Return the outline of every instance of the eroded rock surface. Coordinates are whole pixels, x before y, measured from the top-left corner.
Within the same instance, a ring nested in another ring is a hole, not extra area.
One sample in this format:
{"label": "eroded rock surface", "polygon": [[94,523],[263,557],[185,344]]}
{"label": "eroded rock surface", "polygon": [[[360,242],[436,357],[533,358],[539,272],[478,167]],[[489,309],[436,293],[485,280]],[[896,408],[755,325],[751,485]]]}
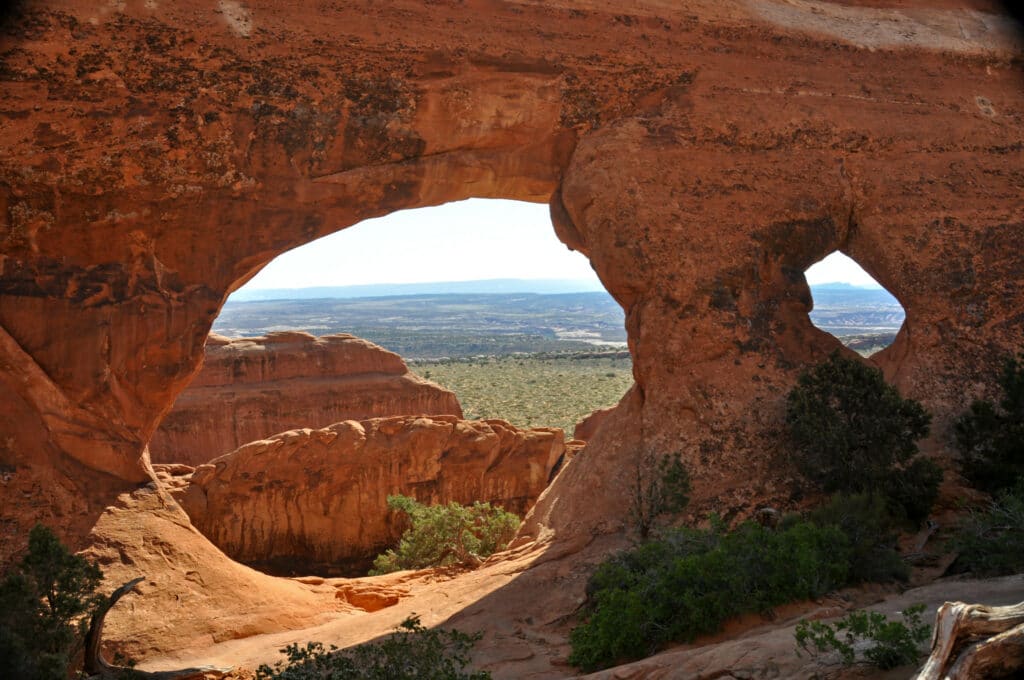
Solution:
{"label": "eroded rock surface", "polygon": [[402,417],[339,422],[326,428],[295,430],[251,443],[194,469],[187,484],[173,491],[197,528],[232,558],[275,573],[364,574],[375,555],[394,545],[405,525],[387,509],[386,497],[400,492],[428,504],[489,501],[523,517],[547,484],[551,470],[565,449],[560,428],[520,430],[501,420],[470,421],[440,417]]}
{"label": "eroded rock surface", "polygon": [[163,419],[149,446],[153,463],[178,462],[196,466],[249,442],[300,427],[321,427],[341,421],[403,415],[463,415],[455,394],[410,372],[401,357],[368,341],[344,334],[316,337],[302,332],[279,332],[263,337],[231,339],[215,335],[208,337],[203,367]]}
{"label": "eroded rock surface", "polygon": [[90,535],[91,544],[84,554],[104,570],[106,592],[141,575],[146,579],[112,611],[107,620],[105,642],[111,652],[121,652],[134,659],[162,653],[166,644],[178,650],[198,649],[219,642],[324,623],[353,608],[327,591],[292,580],[271,577],[229,559],[192,526],[188,517],[161,486],[154,483],[115,498],[97,520]]}
{"label": "eroded rock surface", "polygon": [[[837,344],[810,325],[803,268],[836,248],[848,253],[899,298],[907,313],[906,326],[879,362],[903,391],[936,411],[940,437],[951,413],[991,387],[1000,356],[1022,345],[1022,78],[1013,24],[983,0],[933,7],[910,3],[661,2],[560,4],[525,2],[444,5],[339,3],[326,10],[254,1],[229,12],[202,0],[96,5],[75,0],[37,1],[3,29],[4,148],[0,154],[0,297],[0,379],[9,398],[0,406],[5,466],[52,469],[65,457],[103,474],[110,494],[149,479],[143,452],[162,416],[199,367],[208,330],[225,296],[280,252],[371,216],[473,196],[551,201],[555,229],[564,242],[588,255],[608,290],[625,308],[637,383],[637,407],[608,442],[634,437],[626,449],[590,445],[590,474],[614,486],[622,458],[645,447],[682,447],[715,499],[723,487],[744,487],[735,500],[784,495],[784,466],[773,461],[782,395],[801,367],[820,359]],[[622,503],[614,487],[603,510],[587,500],[599,525]]]}
{"label": "eroded rock surface", "polygon": [[[329,7],[282,0],[85,3],[81,0],[29,0],[0,36],[0,476],[1,560],[12,554],[36,519],[55,525],[78,548],[114,497],[154,478],[144,451],[160,420],[200,366],[206,334],[227,294],[281,252],[374,215],[474,196],[549,202],[558,237],[589,257],[605,286],[625,309],[636,385],[540,498],[525,531],[543,538],[548,561],[515,577],[516,598],[474,604],[476,620],[514,635],[546,636],[577,604],[586,578],[575,557],[589,543],[622,534],[628,468],[644,450],[681,451],[693,470],[694,507],[736,514],[762,501],[785,509],[791,471],[779,434],[784,397],[801,368],[824,358],[838,343],[809,324],[805,267],[838,248],[896,295],[907,313],[905,328],[877,361],[905,395],[920,399],[935,414],[931,452],[949,461],[949,422],[973,397],[992,394],[1002,357],[1024,346],[1024,77],[1016,28],[987,0],[893,1],[757,0],[509,2],[332,2]],[[573,674],[550,658],[509,647],[506,669],[537,667],[537,676]],[[256,596],[226,579],[206,582],[207,596],[219,605]],[[171,573],[186,558],[153,542],[140,548]],[[195,624],[215,638],[216,621]],[[494,611],[524,610],[496,622]]]}

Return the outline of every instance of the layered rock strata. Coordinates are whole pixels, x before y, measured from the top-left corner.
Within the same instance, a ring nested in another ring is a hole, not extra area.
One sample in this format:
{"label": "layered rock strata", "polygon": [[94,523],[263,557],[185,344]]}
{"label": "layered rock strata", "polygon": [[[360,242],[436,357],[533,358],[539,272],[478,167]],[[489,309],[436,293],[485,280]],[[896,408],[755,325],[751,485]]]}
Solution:
{"label": "layered rock strata", "polygon": [[370,342],[345,334],[316,337],[302,332],[278,332],[263,337],[230,339],[213,334],[208,338],[203,366],[187,389],[181,393],[149,443],[152,462],[175,462],[198,465],[250,442],[299,427],[320,427],[341,421],[403,415],[463,415],[455,394],[410,372],[401,357]]}
{"label": "layered rock strata", "polygon": [[299,429],[247,444],[196,469],[174,493],[196,527],[230,557],[273,573],[364,574],[375,555],[394,545],[406,525],[404,519],[387,510],[387,495],[402,493],[426,503],[489,501],[523,517],[548,483],[550,472],[564,450],[562,429],[520,430],[501,420],[468,421],[440,416],[436,417],[402,417],[341,422],[322,429]]}

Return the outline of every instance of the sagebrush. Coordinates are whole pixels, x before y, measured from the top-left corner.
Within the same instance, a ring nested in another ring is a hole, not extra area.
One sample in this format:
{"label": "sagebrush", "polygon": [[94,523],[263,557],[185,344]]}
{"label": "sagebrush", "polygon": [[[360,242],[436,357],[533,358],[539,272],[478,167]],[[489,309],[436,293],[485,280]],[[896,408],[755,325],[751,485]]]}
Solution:
{"label": "sagebrush", "polygon": [[443,505],[428,506],[404,495],[390,495],[387,499],[388,507],[407,516],[410,526],[402,535],[397,547],[386,551],[375,559],[371,575],[387,573],[400,570],[454,565],[477,566],[484,558],[505,547],[514,536],[520,524],[519,517],[489,503],[479,502],[466,506],[453,502]]}

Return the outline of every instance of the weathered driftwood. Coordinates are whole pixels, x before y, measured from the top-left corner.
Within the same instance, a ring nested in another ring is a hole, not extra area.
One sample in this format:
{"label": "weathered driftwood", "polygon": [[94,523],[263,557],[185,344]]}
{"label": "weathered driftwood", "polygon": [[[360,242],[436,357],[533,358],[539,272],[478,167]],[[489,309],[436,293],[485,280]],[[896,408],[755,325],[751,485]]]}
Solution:
{"label": "weathered driftwood", "polygon": [[222,677],[232,669],[229,668],[200,667],[168,671],[150,672],[131,669],[125,667],[112,665],[104,659],[101,648],[102,633],[106,615],[115,604],[125,595],[134,590],[145,577],[138,577],[117,588],[101,605],[92,616],[86,638],[84,660],[84,671],[91,680],[116,677],[123,672],[131,670],[134,678],[141,680],[210,680]]}
{"label": "weathered driftwood", "polygon": [[939,608],[932,638],[932,651],[928,660],[916,676],[914,680],[972,680],[988,677],[1010,677],[1013,671],[1024,672],[1024,602],[1014,605],[998,607],[965,604],[961,602],[947,602]]}

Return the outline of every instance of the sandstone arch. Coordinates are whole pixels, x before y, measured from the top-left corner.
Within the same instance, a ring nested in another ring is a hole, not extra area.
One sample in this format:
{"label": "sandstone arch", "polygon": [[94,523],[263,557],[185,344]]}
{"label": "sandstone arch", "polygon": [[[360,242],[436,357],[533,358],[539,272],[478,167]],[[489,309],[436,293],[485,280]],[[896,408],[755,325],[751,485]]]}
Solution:
{"label": "sandstone arch", "polygon": [[615,472],[643,447],[683,448],[695,469],[701,502],[738,513],[753,499],[787,498],[787,475],[775,454],[781,397],[798,369],[835,346],[806,319],[807,289],[799,271],[839,246],[905,303],[908,326],[879,361],[892,381],[944,418],[986,388],[998,357],[1024,341],[1024,196],[1020,44],[987,1],[964,2],[966,9],[863,7],[842,3],[655,2],[566,4],[525,2],[339,3],[337,11],[311,17],[300,3],[248,2],[238,16],[203,1],[116,4],[102,11],[70,0],[26,2],[27,19],[10,23],[1,39],[4,146],[0,153],[0,448],[5,529],[0,558],[10,554],[27,524],[39,517],[58,523],[77,547],[112,496],[153,479],[143,449],[161,416],[196,370],[210,324],[226,295],[278,252],[375,214],[473,196],[549,201],[559,238],[589,256],[609,292],[625,307],[637,386],[605,420],[585,456],[561,473],[534,513],[529,532],[585,537],[618,528],[623,492]]}

